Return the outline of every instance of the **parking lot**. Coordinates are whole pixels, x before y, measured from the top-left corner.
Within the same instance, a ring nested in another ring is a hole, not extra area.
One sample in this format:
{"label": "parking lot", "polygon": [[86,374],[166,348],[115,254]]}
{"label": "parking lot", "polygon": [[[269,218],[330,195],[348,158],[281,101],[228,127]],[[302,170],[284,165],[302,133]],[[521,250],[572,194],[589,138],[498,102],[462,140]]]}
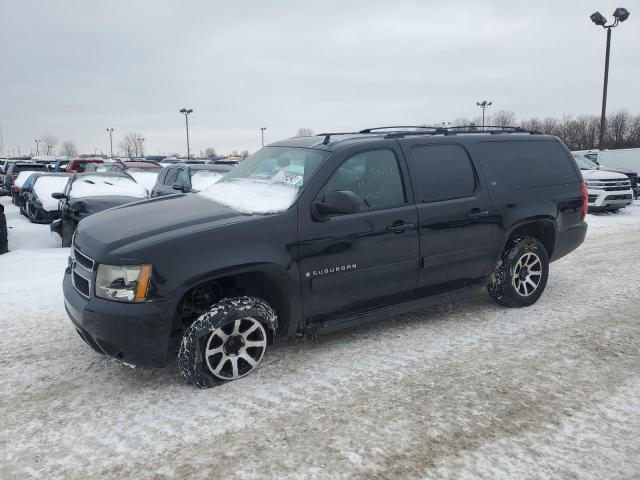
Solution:
{"label": "parking lot", "polygon": [[640,469],[640,393],[639,268],[640,202],[614,214],[588,215],[590,226],[586,242],[576,252],[552,264],[548,287],[540,301],[530,308],[507,310],[496,305],[482,290],[465,299],[310,341],[291,341],[271,349],[258,373],[214,389],[198,390],[184,383],[174,363],[165,369],[132,369],[91,351],[76,334],[64,312],[60,283],[68,254],[46,225],[30,225],[5,198],[11,252],[1,258],[0,302],[4,326],[0,346],[4,353],[0,371],[0,409],[2,413],[0,478],[84,478],[91,476],[130,478],[360,478],[364,479],[427,478],[632,478]]}

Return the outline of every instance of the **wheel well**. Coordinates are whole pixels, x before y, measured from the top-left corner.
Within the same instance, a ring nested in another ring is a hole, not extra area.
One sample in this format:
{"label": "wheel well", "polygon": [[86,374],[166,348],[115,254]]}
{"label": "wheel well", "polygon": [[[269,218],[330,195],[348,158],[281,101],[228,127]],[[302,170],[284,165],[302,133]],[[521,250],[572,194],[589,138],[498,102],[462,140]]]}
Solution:
{"label": "wheel well", "polygon": [[[290,307],[287,292],[287,282],[284,274],[276,272],[255,271],[221,277],[198,284],[187,291],[179,303],[174,320],[173,333],[180,334],[204,312],[223,298],[242,296],[257,297],[267,302],[273,309],[278,317],[278,326],[276,335],[287,333],[290,319]],[[274,332],[266,328],[270,343],[272,341]]]}
{"label": "wheel well", "polygon": [[520,226],[513,230],[510,236],[511,238],[515,235],[528,235],[536,238],[541,241],[545,248],[549,257],[553,256],[552,255],[555,243],[555,229],[553,224],[549,221],[535,221],[537,222],[528,223]]}

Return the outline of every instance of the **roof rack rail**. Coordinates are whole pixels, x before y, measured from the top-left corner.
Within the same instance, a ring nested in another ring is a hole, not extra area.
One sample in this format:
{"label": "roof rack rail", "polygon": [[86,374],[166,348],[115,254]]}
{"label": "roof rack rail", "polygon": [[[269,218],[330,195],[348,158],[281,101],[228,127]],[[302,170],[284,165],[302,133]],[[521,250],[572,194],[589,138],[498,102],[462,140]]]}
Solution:
{"label": "roof rack rail", "polygon": [[398,129],[404,129],[408,128],[417,129],[424,129],[435,130],[439,127],[434,127],[423,125],[419,126],[411,125],[401,125],[399,126],[389,126],[369,128],[361,130],[357,133],[363,134],[370,133],[376,133],[375,131],[379,130]]}

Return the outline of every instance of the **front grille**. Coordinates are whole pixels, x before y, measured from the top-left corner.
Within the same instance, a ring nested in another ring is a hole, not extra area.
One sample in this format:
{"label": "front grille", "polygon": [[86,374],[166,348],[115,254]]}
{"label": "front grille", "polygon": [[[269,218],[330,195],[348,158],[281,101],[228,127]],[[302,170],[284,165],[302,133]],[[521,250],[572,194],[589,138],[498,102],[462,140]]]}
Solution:
{"label": "front grille", "polygon": [[599,195],[589,195],[588,198],[588,202],[591,203],[595,202],[597,200],[598,196]]}
{"label": "front grille", "polygon": [[587,187],[594,189],[598,189],[608,191],[621,191],[628,190],[632,187],[628,178],[624,179],[613,179],[595,180],[591,180],[587,181]]}
{"label": "front grille", "polygon": [[72,272],[73,284],[74,286],[79,293],[88,298],[90,297],[90,284],[89,280],[79,274],[75,271]]}
{"label": "front grille", "polygon": [[78,249],[74,248],[74,252],[75,260],[82,266],[89,271],[92,271],[94,266],[94,261],[85,255],[81,253]]}
{"label": "front grille", "polygon": [[91,281],[93,277],[93,271],[96,263],[89,257],[85,255],[74,246],[71,250],[72,283],[74,287],[79,293],[87,298],[91,298]]}

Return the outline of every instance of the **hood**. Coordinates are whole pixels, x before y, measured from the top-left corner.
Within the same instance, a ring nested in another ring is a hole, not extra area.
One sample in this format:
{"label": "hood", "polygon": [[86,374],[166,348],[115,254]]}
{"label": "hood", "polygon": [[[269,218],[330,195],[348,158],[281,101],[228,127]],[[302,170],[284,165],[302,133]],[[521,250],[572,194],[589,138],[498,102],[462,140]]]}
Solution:
{"label": "hood", "polygon": [[601,165],[599,169],[603,171],[607,171],[620,173],[628,175],[639,175],[635,171],[623,168],[604,166]]}
{"label": "hood", "polygon": [[604,180],[608,179],[617,180],[626,180],[629,178],[625,175],[620,173],[610,171],[598,170],[582,170],[581,172],[583,177],[585,181],[592,180]]}
{"label": "hood", "polygon": [[90,215],[112,208],[138,201],[141,200],[138,198],[119,196],[95,196],[97,197],[71,198],[67,202],[70,208],[79,212],[83,215]]}
{"label": "hood", "polygon": [[86,218],[79,223],[76,233],[75,244],[84,253],[98,260],[106,253],[112,254],[116,250],[121,249],[117,254],[125,256],[129,247],[133,250],[142,246],[141,242],[149,244],[178,236],[184,236],[204,229],[208,229],[250,218],[220,205],[194,195],[187,194],[160,197],[141,201],[104,211]]}

